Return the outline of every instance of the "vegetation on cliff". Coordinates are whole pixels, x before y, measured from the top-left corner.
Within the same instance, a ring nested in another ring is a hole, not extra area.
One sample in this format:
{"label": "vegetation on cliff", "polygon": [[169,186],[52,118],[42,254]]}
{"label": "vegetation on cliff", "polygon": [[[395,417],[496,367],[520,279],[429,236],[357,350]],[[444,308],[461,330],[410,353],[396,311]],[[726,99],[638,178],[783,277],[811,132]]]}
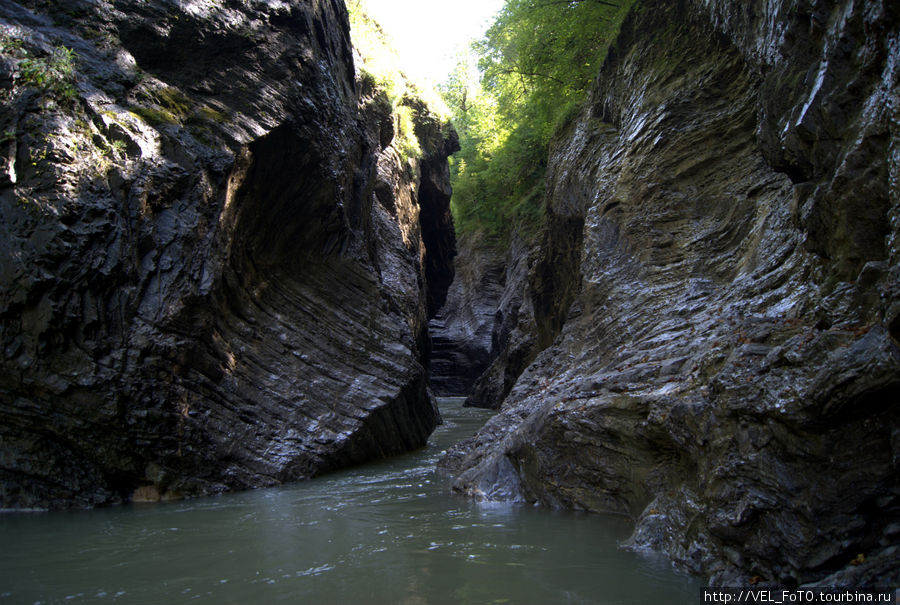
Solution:
{"label": "vegetation on cliff", "polygon": [[[896,66],[900,21],[886,2],[801,3],[774,0],[759,12],[726,0],[645,0],[627,16],[578,117],[551,138],[540,235],[528,250],[526,277],[506,280],[492,340],[503,347],[466,402],[501,399],[500,410],[474,438],[450,450],[441,464],[456,474],[455,489],[474,498],[626,514],[636,522],[627,548],[659,551],[718,586],[746,585],[760,579],[784,585],[859,586],[897,584],[897,537],[900,532],[900,407],[900,253],[896,121],[891,112],[900,97]],[[524,255],[510,247],[511,264]],[[483,82],[491,85],[489,56]],[[565,97],[555,96],[563,117]],[[503,306],[516,295],[523,304]]]}
{"label": "vegetation on cliff", "polygon": [[[25,48],[22,39],[11,36],[6,32],[0,32],[0,56],[10,59],[17,68],[17,83],[23,86],[36,88],[51,93],[64,101],[70,101],[78,94],[73,84],[75,72],[74,66],[75,54],[73,50],[62,46],[55,46],[47,57],[34,56]],[[5,96],[13,96],[10,92]]]}
{"label": "vegetation on cliff", "polygon": [[457,154],[452,165],[453,209],[457,229],[461,231],[483,231],[502,238],[515,226],[524,231],[533,230],[539,221],[548,146],[553,137],[572,117],[581,104],[625,16],[635,0],[597,1],[508,0],[484,38],[472,46],[470,55],[464,58],[442,87],[442,92],[453,113],[453,122],[460,136],[461,151]]}
{"label": "vegetation on cliff", "polygon": [[364,0],[348,0],[347,4],[350,20],[354,48],[357,54],[357,64],[360,78],[378,94],[382,94],[390,104],[398,138],[397,147],[404,159],[421,157],[423,152],[416,131],[416,110],[423,110],[432,114],[432,118],[445,122],[449,116],[449,110],[441,97],[430,87],[413,82],[404,72],[401,65],[402,61],[382,28],[368,13]]}

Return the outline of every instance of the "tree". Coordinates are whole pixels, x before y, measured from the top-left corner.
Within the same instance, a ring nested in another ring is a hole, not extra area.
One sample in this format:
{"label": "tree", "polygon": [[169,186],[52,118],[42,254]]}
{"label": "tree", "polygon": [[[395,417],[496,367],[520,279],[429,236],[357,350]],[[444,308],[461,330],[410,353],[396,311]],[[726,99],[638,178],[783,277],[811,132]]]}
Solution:
{"label": "tree", "polygon": [[[446,100],[454,113],[454,123],[460,134],[461,149],[453,166],[454,210],[459,230],[476,229],[503,236],[514,226],[527,230],[538,222],[548,144],[554,133],[570,120],[582,102],[623,19],[635,0],[509,0],[482,40],[472,46],[472,55],[464,58],[442,88]],[[473,86],[466,78],[475,60],[481,72],[480,86]]]}

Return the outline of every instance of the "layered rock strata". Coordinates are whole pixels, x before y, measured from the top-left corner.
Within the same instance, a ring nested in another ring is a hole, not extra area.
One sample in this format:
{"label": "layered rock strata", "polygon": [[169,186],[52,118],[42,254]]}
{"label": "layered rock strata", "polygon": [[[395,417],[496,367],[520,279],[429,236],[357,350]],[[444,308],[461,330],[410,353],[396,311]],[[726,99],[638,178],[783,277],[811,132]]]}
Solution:
{"label": "layered rock strata", "polygon": [[567,311],[580,285],[577,278],[582,235],[583,221],[577,218],[552,216],[547,214],[543,230],[535,238],[525,238],[515,231],[508,249],[504,287],[497,304],[492,339],[493,348],[491,364],[475,381],[464,403],[468,407],[498,409],[520,375],[535,359],[539,353],[553,342],[563,325]]}
{"label": "layered rock strata", "polygon": [[[629,546],[664,551],[679,564],[720,584],[745,585],[752,582],[896,585],[900,523],[900,154],[898,67],[900,40],[898,7],[886,1],[811,3],[790,0],[742,3],[696,0],[666,2],[647,0],[628,17],[584,111],[551,152],[547,191],[548,232],[538,254],[573,258],[553,232],[560,225],[580,225],[575,266],[548,274],[533,266],[522,298],[534,302],[552,299],[560,311],[535,320],[531,336],[538,340],[560,332],[516,381],[499,412],[474,439],[453,450],[443,463],[459,472],[454,489],[481,499],[522,501],[627,515],[637,523]],[[546,297],[542,284],[572,297]]]}
{"label": "layered rock strata", "polygon": [[392,144],[397,130],[390,103],[366,78],[356,81],[345,6],[338,1],[245,3],[159,2],[0,2],[3,49],[0,80],[7,110],[0,118],[6,171],[0,186],[0,416],[0,508],[89,506],[138,499],[164,499],[278,484],[422,446],[439,418],[425,376],[428,301],[441,299],[453,254],[452,230],[446,234],[449,194],[445,165],[454,140],[421,105],[414,108],[424,158],[404,159]]}
{"label": "layered rock strata", "polygon": [[506,259],[500,246],[477,234],[460,235],[457,245],[459,253],[456,260],[455,278],[449,288],[446,303],[429,323],[429,331],[432,341],[429,372],[431,386],[437,396],[468,396],[474,382],[485,370],[497,354],[497,309],[504,291],[506,274]]}

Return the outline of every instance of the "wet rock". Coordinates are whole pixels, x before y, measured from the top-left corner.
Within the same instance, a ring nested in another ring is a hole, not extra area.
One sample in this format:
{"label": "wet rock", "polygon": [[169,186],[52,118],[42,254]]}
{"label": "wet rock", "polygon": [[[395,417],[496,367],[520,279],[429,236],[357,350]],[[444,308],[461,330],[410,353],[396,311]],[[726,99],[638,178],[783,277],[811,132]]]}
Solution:
{"label": "wet rock", "polygon": [[[346,10],[341,2],[186,4],[138,1],[50,3],[0,1],[0,27],[33,56],[48,61],[57,46],[73,50],[73,74],[62,89],[16,84],[0,128],[14,133],[15,178],[0,183],[0,313],[0,508],[89,506],[135,499],[162,499],[279,484],[422,446],[439,419],[425,376],[428,300],[440,300],[442,270],[453,256],[446,160],[454,136],[420,106],[414,113],[425,155],[405,164],[382,127],[392,121],[386,96],[355,76]],[[15,73],[23,58],[11,50],[0,70]],[[423,224],[424,204],[436,219]]]}
{"label": "wet rock", "polygon": [[523,372],[514,376],[498,414],[477,435],[450,452],[443,464],[458,473],[454,489],[481,498],[516,498],[548,505],[627,514],[636,521],[630,548],[661,550],[682,566],[720,585],[747,584],[753,576],[783,585],[860,583],[890,585],[898,581],[893,535],[900,516],[898,469],[900,366],[897,332],[900,285],[897,190],[896,58],[900,35],[897,10],[887,3],[737,3],[686,1],[645,3],[626,20],[585,110],[551,151],[547,187],[548,231],[578,224],[578,237],[542,239],[528,268],[521,299],[533,318],[523,333],[535,343]]}

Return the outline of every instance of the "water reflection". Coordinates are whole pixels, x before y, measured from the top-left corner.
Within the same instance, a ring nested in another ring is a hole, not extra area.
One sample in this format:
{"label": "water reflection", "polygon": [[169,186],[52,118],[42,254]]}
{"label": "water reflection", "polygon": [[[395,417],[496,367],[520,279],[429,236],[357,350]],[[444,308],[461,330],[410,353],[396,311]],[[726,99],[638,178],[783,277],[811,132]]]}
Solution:
{"label": "water reflection", "polygon": [[173,602],[210,603],[393,603],[416,604],[473,603],[701,603],[699,581],[676,573],[665,559],[621,552],[615,544],[629,535],[629,524],[622,519],[514,505],[483,505],[448,494],[445,478],[434,472],[434,463],[448,444],[470,435],[485,419],[484,411],[459,409],[457,401],[441,403],[446,422],[432,438],[430,447],[414,454],[289,487],[172,504],[151,504],[85,512],[0,516],[0,603],[77,602],[130,603]]}

